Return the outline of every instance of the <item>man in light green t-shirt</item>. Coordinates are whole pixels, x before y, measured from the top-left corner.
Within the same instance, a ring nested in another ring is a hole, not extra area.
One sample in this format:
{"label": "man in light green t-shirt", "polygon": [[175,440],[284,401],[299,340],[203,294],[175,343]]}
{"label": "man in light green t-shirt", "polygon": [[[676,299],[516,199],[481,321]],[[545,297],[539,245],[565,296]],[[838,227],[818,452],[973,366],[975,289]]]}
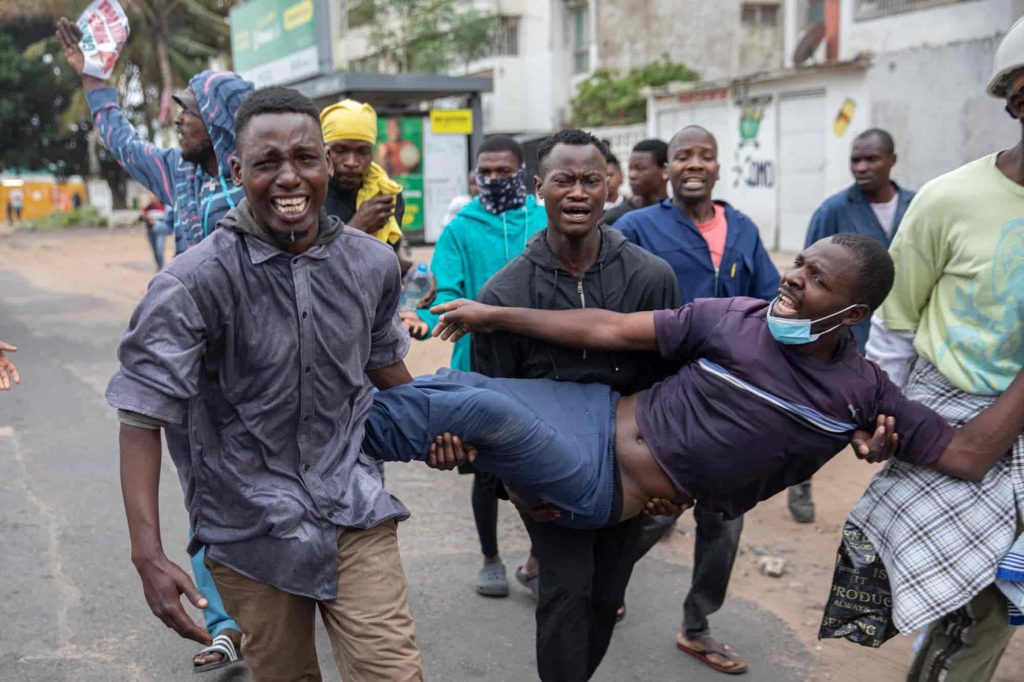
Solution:
{"label": "man in light green t-shirt", "polygon": [[[1024,364],[1024,126],[1021,137],[1013,148],[983,157],[927,183],[913,199],[889,251],[897,268],[892,292],[873,321],[866,351],[910,397],[927,404],[953,423],[965,420],[1000,395]],[[849,520],[863,530],[884,560],[893,591],[893,619],[903,632],[931,623],[916,650],[907,681],[984,682],[992,679],[1014,629],[1008,624],[1008,601],[994,582],[997,566],[1019,534],[1024,510],[1024,435],[982,482],[967,485],[914,467],[891,464],[877,473]],[[1024,25],[1020,20],[1010,30],[996,52],[996,69],[987,92],[1006,101],[1006,112],[1019,122],[1024,116]]]}
{"label": "man in light green t-shirt", "polygon": [[[927,183],[912,204],[889,251],[898,268],[895,287],[879,313],[889,331],[914,331],[914,350],[931,363],[957,388],[976,395],[1000,395],[1024,363],[1024,232],[1024,187],[1002,169],[1013,161],[1014,150],[986,156]],[[1012,168],[1011,173],[1020,174],[1022,169]]]}

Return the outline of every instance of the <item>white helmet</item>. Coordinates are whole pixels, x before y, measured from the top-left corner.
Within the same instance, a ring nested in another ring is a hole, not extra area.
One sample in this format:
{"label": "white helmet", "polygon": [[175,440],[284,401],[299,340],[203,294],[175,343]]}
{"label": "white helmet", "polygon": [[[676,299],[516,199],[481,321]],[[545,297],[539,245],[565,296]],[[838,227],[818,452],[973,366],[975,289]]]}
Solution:
{"label": "white helmet", "polygon": [[1011,77],[1024,70],[1024,16],[1016,21],[1003,38],[996,51],[994,61],[993,75],[987,87],[988,94],[1001,99],[1006,99]]}

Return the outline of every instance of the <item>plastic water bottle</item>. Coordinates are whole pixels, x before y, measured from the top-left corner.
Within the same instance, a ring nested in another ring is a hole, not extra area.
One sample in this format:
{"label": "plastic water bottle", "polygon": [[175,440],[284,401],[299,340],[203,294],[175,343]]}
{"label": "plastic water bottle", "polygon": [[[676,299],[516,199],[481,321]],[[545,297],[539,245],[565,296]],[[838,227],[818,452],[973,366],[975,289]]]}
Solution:
{"label": "plastic water bottle", "polygon": [[424,263],[418,263],[415,269],[411,269],[407,274],[404,280],[403,292],[400,299],[399,306],[399,311],[413,311],[417,309],[421,300],[428,292],[430,288],[430,277],[427,265]]}

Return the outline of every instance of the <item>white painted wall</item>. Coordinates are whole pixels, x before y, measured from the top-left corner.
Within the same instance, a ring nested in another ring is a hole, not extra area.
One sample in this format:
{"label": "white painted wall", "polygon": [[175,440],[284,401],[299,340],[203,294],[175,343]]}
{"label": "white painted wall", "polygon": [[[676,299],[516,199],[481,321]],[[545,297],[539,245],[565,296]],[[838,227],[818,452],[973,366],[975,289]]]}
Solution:
{"label": "white painted wall", "polygon": [[827,157],[820,152],[826,146],[827,132],[822,123],[826,118],[826,91],[817,89],[783,93],[779,96],[777,109],[778,123],[778,141],[774,177],[776,188],[778,236],[776,246],[782,250],[797,251],[803,247],[809,222],[825,193],[824,189]]}
{"label": "white painted wall", "polygon": [[[768,248],[778,248],[783,229],[787,235],[804,234],[812,211],[805,208],[819,205],[825,198],[850,184],[848,161],[850,141],[860,132],[871,126],[870,117],[871,108],[864,71],[850,70],[793,76],[780,80],[751,84],[741,93],[731,91],[726,99],[684,103],[674,96],[650,99],[648,108],[649,132],[667,141],[679,129],[690,124],[700,124],[715,135],[719,144],[720,179],[715,188],[715,197],[728,201],[752,218],[759,227],[763,241]],[[806,139],[786,139],[782,135],[780,100],[786,97],[820,90],[824,95],[820,125],[821,179],[809,190],[813,196],[801,197],[799,211],[782,210],[779,203],[779,180],[784,169],[780,167],[780,151],[788,144],[806,144]],[[761,119],[756,138],[744,140],[739,128],[746,109],[760,109]],[[848,98],[855,102],[855,111],[848,127],[840,135],[833,129],[833,123],[841,107]],[[790,238],[783,245],[789,247],[800,240]],[[786,225],[782,224],[782,215],[786,216]]]}
{"label": "white painted wall", "polygon": [[876,126],[887,129],[895,138],[898,160],[895,172],[897,181],[915,189],[936,176],[986,154],[1010,147],[1020,139],[1020,124],[1013,121],[1003,110],[1004,103],[987,95],[984,90],[991,73],[993,55],[1000,39],[991,38],[949,45],[938,49],[905,51],[881,55],[867,74],[867,86],[872,94],[870,118]]}
{"label": "white painted wall", "polygon": [[856,0],[841,0],[840,55],[841,60],[851,59],[860,52],[884,53],[930,46],[942,46],[950,43],[991,37],[1006,31],[1021,12],[1020,2],[1016,0],[972,0],[901,13],[889,16],[859,21],[854,20]]}

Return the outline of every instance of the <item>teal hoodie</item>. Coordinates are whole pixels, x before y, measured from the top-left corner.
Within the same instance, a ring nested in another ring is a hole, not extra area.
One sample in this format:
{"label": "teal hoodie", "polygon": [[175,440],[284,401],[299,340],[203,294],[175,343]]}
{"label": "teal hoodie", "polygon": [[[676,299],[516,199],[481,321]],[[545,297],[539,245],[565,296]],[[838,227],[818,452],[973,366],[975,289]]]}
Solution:
{"label": "teal hoodie", "polygon": [[[523,207],[495,215],[486,211],[477,197],[466,205],[444,229],[435,247],[430,266],[436,280],[437,292],[434,305],[461,298],[474,299],[487,280],[523,251],[530,237],[547,226],[547,214],[531,194]],[[470,334],[455,342],[450,366],[455,370],[470,371]],[[419,309],[417,314],[433,329],[439,318],[425,309]]]}

